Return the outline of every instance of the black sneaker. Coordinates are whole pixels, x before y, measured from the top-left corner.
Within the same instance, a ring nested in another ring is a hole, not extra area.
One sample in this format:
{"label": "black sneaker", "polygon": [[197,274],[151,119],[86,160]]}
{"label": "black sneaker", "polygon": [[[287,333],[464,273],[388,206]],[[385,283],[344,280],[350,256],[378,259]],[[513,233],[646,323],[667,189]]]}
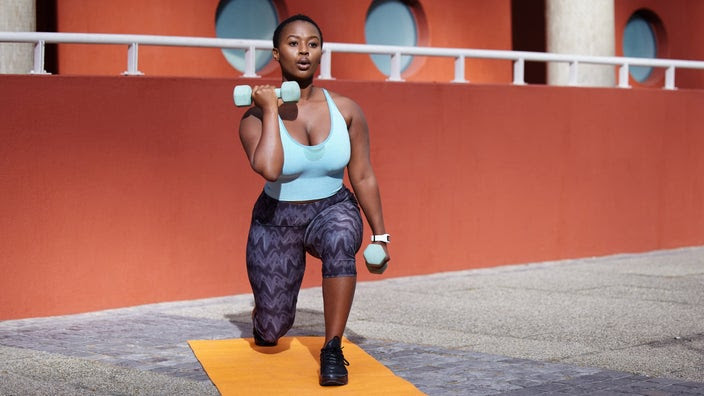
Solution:
{"label": "black sneaker", "polygon": [[326,344],[320,353],[320,377],[319,382],[321,386],[333,386],[346,385],[348,382],[348,372],[345,366],[349,366],[349,362],[344,358],[342,351],[340,338],[336,336]]}

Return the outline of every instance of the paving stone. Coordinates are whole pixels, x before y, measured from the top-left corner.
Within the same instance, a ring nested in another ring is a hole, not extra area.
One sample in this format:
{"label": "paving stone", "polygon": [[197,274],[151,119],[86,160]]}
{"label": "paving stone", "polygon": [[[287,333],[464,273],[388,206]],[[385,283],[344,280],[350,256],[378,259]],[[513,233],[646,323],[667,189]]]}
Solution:
{"label": "paving stone", "polygon": [[[603,345],[628,344],[631,340],[617,338],[621,328],[664,319],[661,328],[668,328],[670,317],[649,318],[641,323],[637,315],[609,318],[614,328],[597,330],[576,328],[589,325],[589,320],[572,321],[561,318],[560,325],[576,326],[561,333],[529,333],[531,328],[542,329],[546,324],[516,325],[531,315],[522,308],[492,313],[487,307],[502,309],[520,303],[515,297],[535,298],[541,317],[550,317],[553,307],[539,306],[561,300],[558,309],[569,307],[569,314],[578,317],[582,308],[575,305],[591,298],[601,299],[595,307],[612,313],[621,308],[607,306],[598,288],[604,285],[607,297],[618,296],[618,302],[637,300],[642,304],[659,303],[643,294],[644,289],[656,288],[668,304],[674,299],[693,302],[689,308],[701,309],[704,300],[702,268],[703,247],[662,253],[496,268],[359,284],[360,301],[352,315],[347,337],[396,373],[429,395],[634,395],[704,395],[704,382],[667,377],[650,377],[608,367],[608,360],[595,360],[605,365],[577,364],[601,356],[621,355],[619,365],[629,364],[630,357],[660,359],[675,348],[689,347],[695,367],[674,367],[689,378],[704,378],[700,349],[703,330],[698,320],[678,324],[681,329],[691,330],[684,341],[663,337],[636,344],[660,349],[658,354],[625,355],[633,348],[601,351],[585,344],[559,353],[541,353],[536,349],[569,346],[603,333],[616,338]],[[159,389],[174,389],[164,394],[213,394],[217,393],[189,347],[186,340],[250,337],[251,296],[243,295],[200,300],[156,304],[66,316],[0,322],[0,394],[149,394],[150,384],[158,383]],[[411,306],[393,316],[399,318],[442,308],[436,304],[461,300],[451,310],[452,320],[441,315],[410,320],[394,325],[369,321],[389,316],[377,307],[387,294],[401,292],[423,305],[425,311],[414,311]],[[315,288],[301,291],[301,311],[289,335],[323,336],[320,290]],[[513,340],[498,353],[477,350],[479,340],[493,340],[498,349],[501,340]],[[497,320],[496,326],[462,315],[471,303],[473,313],[486,314],[481,321]],[[492,298],[492,294],[509,300],[477,305],[470,297]],[[471,334],[474,344],[456,340],[468,326],[479,333]],[[665,270],[657,265],[661,259],[676,266]],[[587,289],[573,273],[588,277]],[[85,377],[68,383],[62,380],[78,374]],[[590,311],[591,318],[608,313]],[[382,332],[391,327],[400,334]],[[404,333],[412,342],[400,341]],[[543,280],[556,279],[552,286]],[[510,336],[525,333],[524,339]],[[119,376],[135,379],[130,383]],[[510,354],[512,348],[525,348]],[[659,287],[658,276],[665,279]],[[522,286],[527,292],[516,293]]]}

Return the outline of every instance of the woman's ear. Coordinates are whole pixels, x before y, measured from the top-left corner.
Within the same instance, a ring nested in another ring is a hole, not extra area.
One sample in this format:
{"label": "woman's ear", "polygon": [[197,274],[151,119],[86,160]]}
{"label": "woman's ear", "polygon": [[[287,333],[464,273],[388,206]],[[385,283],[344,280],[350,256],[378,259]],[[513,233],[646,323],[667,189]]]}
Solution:
{"label": "woman's ear", "polygon": [[272,55],[275,61],[279,62],[279,52],[278,48],[273,48],[272,51]]}

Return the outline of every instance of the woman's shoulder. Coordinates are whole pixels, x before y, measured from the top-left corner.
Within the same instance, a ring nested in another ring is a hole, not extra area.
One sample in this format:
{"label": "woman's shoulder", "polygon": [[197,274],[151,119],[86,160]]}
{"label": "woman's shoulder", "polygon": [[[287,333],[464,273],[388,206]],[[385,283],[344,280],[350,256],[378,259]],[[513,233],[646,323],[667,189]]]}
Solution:
{"label": "woman's shoulder", "polygon": [[338,108],[343,115],[353,115],[357,113],[361,113],[361,107],[352,99],[339,93],[325,89],[325,90]]}

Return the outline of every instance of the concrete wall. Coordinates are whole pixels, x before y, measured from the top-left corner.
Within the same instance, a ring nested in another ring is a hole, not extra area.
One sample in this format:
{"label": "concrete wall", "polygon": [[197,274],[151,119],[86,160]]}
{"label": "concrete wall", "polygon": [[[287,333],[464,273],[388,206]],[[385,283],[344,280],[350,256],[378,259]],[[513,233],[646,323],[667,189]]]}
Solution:
{"label": "concrete wall", "polygon": [[[23,32],[28,32],[35,31],[36,25],[36,11],[35,0],[2,0],[0,3],[0,31]],[[0,74],[24,74],[28,73],[32,70],[33,62],[33,45],[22,43],[0,43]]]}
{"label": "concrete wall", "polygon": [[[614,0],[593,0],[588,2],[577,0],[546,0],[546,32],[547,50],[552,53],[573,54],[599,56],[614,56]],[[600,86],[613,87],[615,83],[613,68],[608,66],[581,64],[579,68],[577,83],[582,86]],[[548,63],[547,80],[550,85],[568,85],[569,79],[569,66],[564,63]]]}
{"label": "concrete wall", "polygon": [[[704,134],[704,91],[623,90],[619,89],[332,81],[319,84],[356,99],[364,108],[371,128],[372,156],[380,182],[388,230],[394,235],[391,266],[384,278],[510,264],[704,244]],[[237,80],[129,77],[0,76],[0,191],[0,258],[0,319],[61,314],[163,301],[208,297],[250,292],[245,273],[244,248],[251,206],[262,186],[244,157],[236,132],[242,110],[231,106],[231,89]],[[305,287],[319,283],[319,265],[311,259]],[[360,280],[378,279],[360,267]]]}

